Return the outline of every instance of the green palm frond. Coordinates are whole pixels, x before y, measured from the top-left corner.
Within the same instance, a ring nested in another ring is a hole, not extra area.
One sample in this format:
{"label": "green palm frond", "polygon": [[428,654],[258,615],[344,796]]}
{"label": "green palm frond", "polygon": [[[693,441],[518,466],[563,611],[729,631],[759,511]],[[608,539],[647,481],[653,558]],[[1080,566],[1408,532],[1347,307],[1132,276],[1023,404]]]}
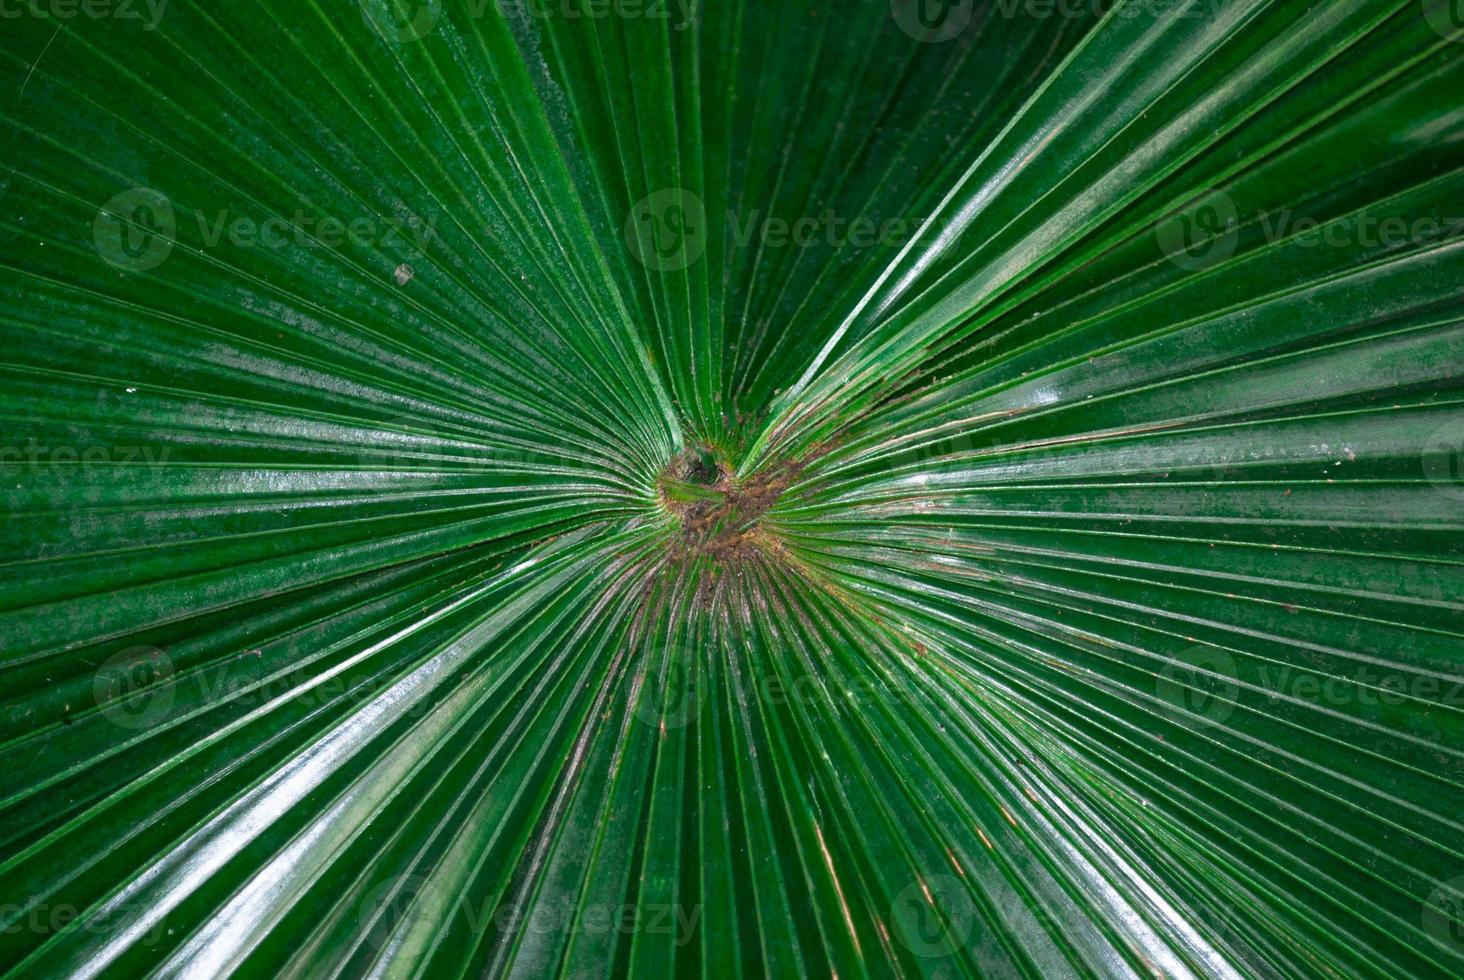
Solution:
{"label": "green palm frond", "polygon": [[0,8],[0,475],[7,495],[0,588],[0,966],[16,976],[1435,977],[1464,972],[1464,14],[1456,0],[498,0],[18,1]]}

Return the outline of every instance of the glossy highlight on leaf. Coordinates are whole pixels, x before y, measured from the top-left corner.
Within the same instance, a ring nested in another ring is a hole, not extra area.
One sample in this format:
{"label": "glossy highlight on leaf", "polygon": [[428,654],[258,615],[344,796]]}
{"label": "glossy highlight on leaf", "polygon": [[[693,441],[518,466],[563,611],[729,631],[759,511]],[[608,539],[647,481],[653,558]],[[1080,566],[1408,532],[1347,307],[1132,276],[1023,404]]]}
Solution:
{"label": "glossy highlight on leaf", "polygon": [[1451,0],[485,0],[29,1],[0,8],[0,536],[0,974],[18,977],[1438,977],[1464,972],[1464,9]]}

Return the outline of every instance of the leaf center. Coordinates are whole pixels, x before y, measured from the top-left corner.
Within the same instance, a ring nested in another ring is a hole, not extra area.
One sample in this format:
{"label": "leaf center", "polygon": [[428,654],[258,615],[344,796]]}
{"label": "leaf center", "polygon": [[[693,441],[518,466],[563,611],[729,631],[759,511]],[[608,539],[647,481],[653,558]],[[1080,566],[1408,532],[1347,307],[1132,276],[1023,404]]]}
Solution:
{"label": "leaf center", "polygon": [[734,479],[732,467],[709,450],[698,447],[684,452],[672,460],[657,482],[662,502],[680,523],[675,549],[682,556],[704,555],[725,560],[736,560],[759,552],[759,520],[777,501],[796,474],[796,468],[785,466],[772,468],[740,480]]}

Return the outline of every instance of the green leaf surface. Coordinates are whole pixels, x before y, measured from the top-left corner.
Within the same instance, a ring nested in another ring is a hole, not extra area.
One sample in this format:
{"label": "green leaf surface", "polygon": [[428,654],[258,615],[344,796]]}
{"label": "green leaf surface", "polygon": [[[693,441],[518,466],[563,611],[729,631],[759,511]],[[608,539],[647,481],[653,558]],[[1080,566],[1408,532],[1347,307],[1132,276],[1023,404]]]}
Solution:
{"label": "green leaf surface", "polygon": [[1454,0],[716,0],[27,1],[0,7],[0,353],[0,968],[15,976],[1434,977],[1464,973],[1464,17]]}

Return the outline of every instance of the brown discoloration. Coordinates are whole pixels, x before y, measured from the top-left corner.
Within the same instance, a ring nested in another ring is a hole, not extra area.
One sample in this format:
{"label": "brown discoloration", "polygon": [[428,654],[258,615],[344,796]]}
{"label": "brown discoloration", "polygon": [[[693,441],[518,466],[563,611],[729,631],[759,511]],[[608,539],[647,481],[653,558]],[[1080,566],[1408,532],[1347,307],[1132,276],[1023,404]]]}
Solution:
{"label": "brown discoloration", "polygon": [[676,544],[675,557],[705,556],[722,562],[733,563],[766,553],[769,539],[757,526],[759,519],[771,508],[802,469],[800,465],[783,463],[738,482],[727,467],[719,463],[714,474],[694,454],[684,454],[672,462],[665,475],[671,479],[694,484],[703,482],[696,477],[703,476],[707,497],[691,500],[677,500],[662,487],[662,502],[679,520],[681,525]]}
{"label": "brown discoloration", "polygon": [[[829,451],[827,442],[796,461],[773,461],[741,480],[722,452],[695,445],[670,460],[655,484],[663,511],[676,522],[667,549],[652,575],[659,581],[671,576],[691,579],[693,604],[716,615],[750,615],[745,607],[751,601],[762,601],[756,585],[769,575],[802,574],[800,563],[774,528],[762,520],[805,476],[811,465]],[[801,607],[790,610],[790,614],[803,618]]]}

